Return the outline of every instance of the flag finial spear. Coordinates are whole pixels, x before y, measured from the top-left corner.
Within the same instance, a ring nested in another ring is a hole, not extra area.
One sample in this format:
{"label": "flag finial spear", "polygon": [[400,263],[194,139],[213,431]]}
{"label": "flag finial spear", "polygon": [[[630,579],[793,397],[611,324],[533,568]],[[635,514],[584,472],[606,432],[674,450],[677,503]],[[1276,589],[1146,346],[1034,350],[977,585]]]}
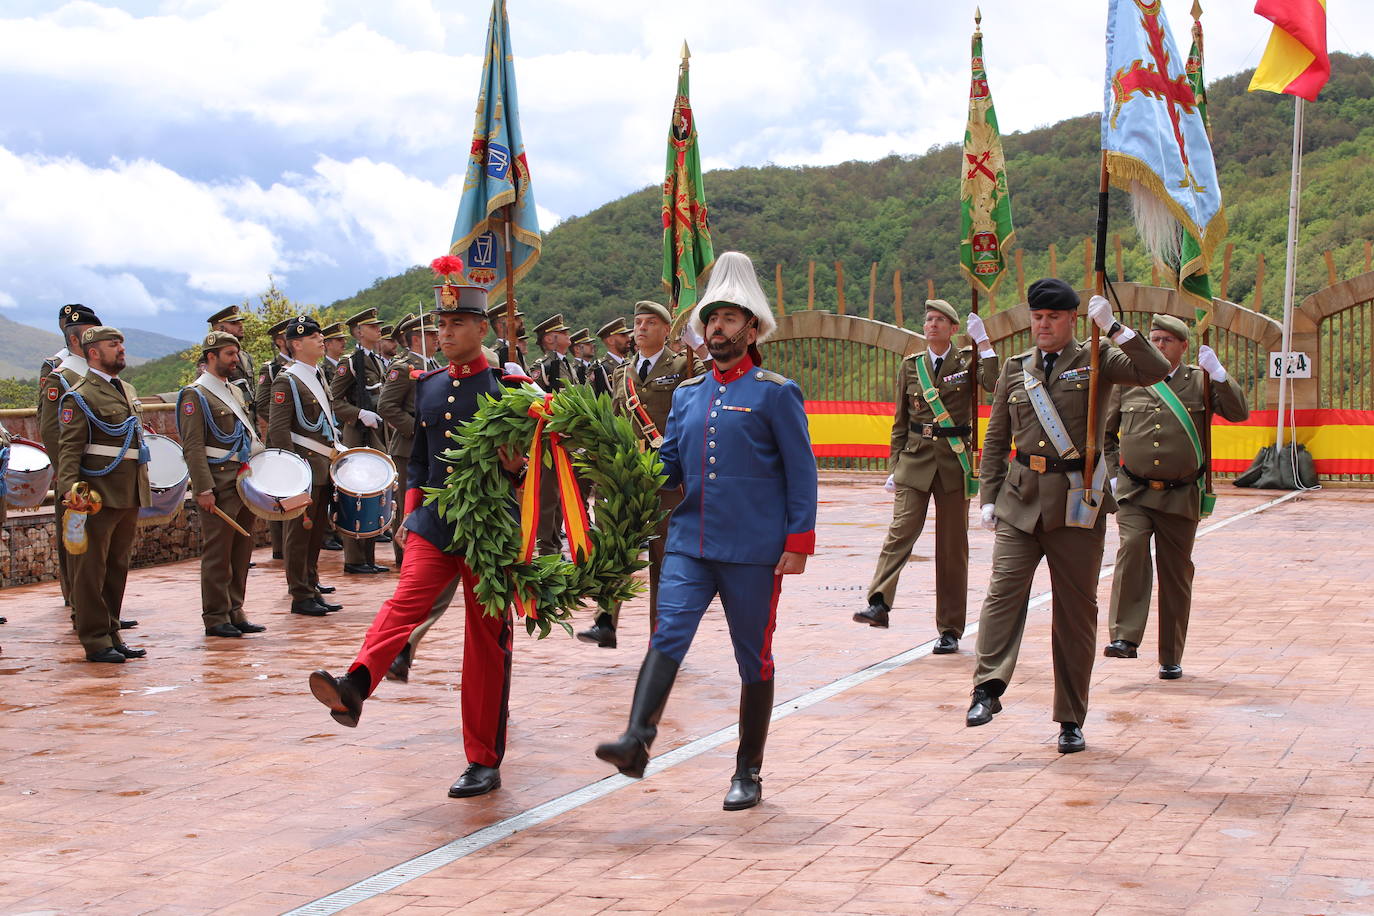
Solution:
{"label": "flag finial spear", "polygon": [[978,5],[975,8],[975,26],[980,28],[981,22],[981,9]]}
{"label": "flag finial spear", "polygon": [[1199,0],[1194,0],[1191,10],[1191,16],[1195,21],[1200,20],[1203,11]]}
{"label": "flag finial spear", "polygon": [[681,58],[684,63],[690,58],[690,51],[686,40],[684,40],[681,51]]}

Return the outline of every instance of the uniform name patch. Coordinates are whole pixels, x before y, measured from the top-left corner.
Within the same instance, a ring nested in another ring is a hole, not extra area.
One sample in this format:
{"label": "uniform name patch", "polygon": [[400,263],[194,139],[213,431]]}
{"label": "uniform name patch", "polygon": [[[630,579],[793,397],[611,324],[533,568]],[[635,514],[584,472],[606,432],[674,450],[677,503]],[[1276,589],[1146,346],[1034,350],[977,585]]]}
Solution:
{"label": "uniform name patch", "polygon": [[58,399],[59,391],[57,387],[49,387],[46,391],[46,396],[48,400],[55,401]]}
{"label": "uniform name patch", "polygon": [[72,408],[63,408],[60,413],[61,422],[65,424],[71,422],[74,416]]}
{"label": "uniform name patch", "polygon": [[279,392],[274,392],[273,397],[274,403],[279,404],[284,404],[286,399],[285,392],[277,391]]}

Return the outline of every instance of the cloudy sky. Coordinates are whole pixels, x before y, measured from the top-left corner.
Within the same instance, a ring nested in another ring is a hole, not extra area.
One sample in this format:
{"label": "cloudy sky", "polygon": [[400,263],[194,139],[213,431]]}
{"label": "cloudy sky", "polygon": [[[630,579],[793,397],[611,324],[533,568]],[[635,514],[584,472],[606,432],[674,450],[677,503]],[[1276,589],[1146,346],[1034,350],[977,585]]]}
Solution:
{"label": "cloudy sky", "polygon": [[[48,327],[61,303],[83,301],[109,322],[196,337],[207,313],[265,289],[270,274],[293,298],[321,305],[447,250],[470,133],[490,0],[78,0],[66,3],[3,0],[0,11],[0,314]],[[508,0],[525,136],[543,228],[661,180],[667,125],[682,40],[692,46],[692,93],[707,167],[819,164],[913,153],[963,139],[973,3],[881,0],[701,0],[687,5],[637,0]],[[1028,129],[1101,108],[1105,0],[1060,0],[1051,4],[982,0],[987,65],[1003,131]],[[1215,78],[1256,64],[1270,29],[1247,0],[1207,0],[1208,73]],[[1343,0],[1331,3],[1331,49],[1367,54],[1374,43],[1374,8]],[[1189,0],[1164,0],[1176,37],[1186,50]]]}

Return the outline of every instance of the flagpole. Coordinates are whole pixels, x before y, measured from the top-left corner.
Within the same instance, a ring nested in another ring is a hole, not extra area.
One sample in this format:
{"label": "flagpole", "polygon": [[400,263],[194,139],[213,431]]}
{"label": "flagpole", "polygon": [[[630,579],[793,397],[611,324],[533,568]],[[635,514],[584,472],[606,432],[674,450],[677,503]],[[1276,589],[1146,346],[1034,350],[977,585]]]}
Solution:
{"label": "flagpole", "polygon": [[[1098,421],[1099,367],[1100,327],[1091,319],[1090,381],[1088,395],[1087,437],[1084,470],[1084,494],[1092,494],[1097,448],[1096,441]],[[1095,294],[1105,296],[1107,231],[1108,225],[1109,178],[1107,162],[1107,149],[1101,151],[1095,260]]]}
{"label": "flagpole", "polygon": [[1279,388],[1276,437],[1276,456],[1285,446],[1285,413],[1287,398],[1287,379],[1288,356],[1291,347],[1292,315],[1295,285],[1296,255],[1301,177],[1301,155],[1305,99],[1295,94],[1292,160],[1285,270],[1284,309],[1282,331],[1282,350],[1279,372]]}
{"label": "flagpole", "polygon": [[[1211,378],[1205,371],[1202,377],[1204,426],[1201,437],[1203,448],[1204,495],[1214,496],[1212,461],[1212,428],[1213,418]],[[1191,13],[1193,19],[1192,36],[1198,55],[1198,84],[1202,87],[1200,101],[1206,106],[1205,81],[1201,75],[1205,55],[1203,35],[1200,19],[1203,12],[1199,0],[1194,0]],[[1209,313],[1202,337],[1202,345],[1210,346],[1212,325],[1211,312],[1215,308],[1209,302]],[[1182,292],[1183,279],[1180,271],[1176,274],[1178,289]],[[1204,122],[1210,142],[1211,134],[1204,108]]]}
{"label": "flagpole", "polygon": [[515,289],[512,223],[515,217],[513,202],[504,208],[504,245],[506,302],[505,321],[508,348],[507,359],[511,359],[525,368],[519,354],[516,334],[515,313]]}

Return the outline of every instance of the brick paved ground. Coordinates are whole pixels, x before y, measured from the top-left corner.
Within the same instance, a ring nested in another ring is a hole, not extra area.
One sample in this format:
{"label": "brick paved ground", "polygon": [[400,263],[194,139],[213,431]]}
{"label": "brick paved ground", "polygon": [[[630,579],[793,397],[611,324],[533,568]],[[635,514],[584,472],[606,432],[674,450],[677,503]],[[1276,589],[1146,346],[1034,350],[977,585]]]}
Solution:
{"label": "brick paved ground", "polygon": [[[1199,541],[1196,609],[1183,681],[1157,681],[1152,660],[1098,660],[1086,753],[1061,758],[1053,749],[1046,605],[1034,610],[1005,712],[983,729],[963,727],[972,656],[923,657],[776,722],[770,739],[763,806],[743,813],[720,811],[735,751],[731,742],[484,849],[352,909],[350,913],[593,912],[1374,913],[1374,741],[1368,738],[1374,630],[1368,611],[1374,550],[1363,535],[1374,522],[1374,494],[1326,491],[1242,520]],[[456,721],[460,621],[445,621],[429,636],[409,685],[384,684],[355,731],[336,727],[305,689],[305,673],[320,664],[342,671],[395,576],[344,579],[332,554],[324,566],[347,610],[322,620],[286,615],[280,565],[261,552],[250,582],[249,617],[269,625],[269,633],[235,642],[202,637],[193,562],[136,571],[125,610],[143,623],[128,635],[150,658],[118,667],[82,663],[53,584],[6,590],[1,596],[0,713],[0,912],[275,913],[300,905],[607,775],[590,748],[620,731],[646,634],[640,607],[628,609],[617,652],[557,639],[518,641],[505,789],[482,799],[450,801],[444,791],[464,766]],[[879,489],[830,483],[822,488],[819,558],[784,590],[776,647],[780,703],[932,638],[928,542],[918,544],[888,632],[852,625],[891,506]],[[733,723],[738,685],[721,619],[706,621],[666,712],[658,753]],[[987,574],[991,535],[974,530],[971,611],[976,615]],[[1227,489],[1217,521],[1273,497]]]}

